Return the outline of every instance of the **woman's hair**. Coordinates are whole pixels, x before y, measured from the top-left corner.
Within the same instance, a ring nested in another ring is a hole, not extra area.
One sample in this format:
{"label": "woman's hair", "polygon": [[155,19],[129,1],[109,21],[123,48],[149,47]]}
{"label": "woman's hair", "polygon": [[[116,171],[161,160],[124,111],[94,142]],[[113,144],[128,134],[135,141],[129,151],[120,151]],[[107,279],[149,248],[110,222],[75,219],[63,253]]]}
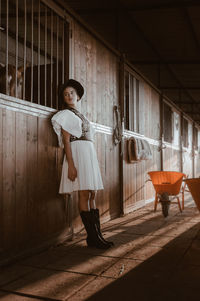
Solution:
{"label": "woman's hair", "polygon": [[59,87],[58,95],[58,99],[59,109],[63,110],[66,109],[70,108],[68,104],[64,101],[64,93],[63,95],[65,88],[63,84]]}
{"label": "woman's hair", "polygon": [[73,79],[69,79],[69,80],[64,83],[65,84],[60,85],[58,92],[58,98],[59,108],[64,109],[66,109],[70,107],[64,102],[63,95],[64,90],[68,87],[73,87],[76,91],[77,95],[79,96],[79,100],[80,100],[84,93],[84,89],[82,85],[77,81]]}

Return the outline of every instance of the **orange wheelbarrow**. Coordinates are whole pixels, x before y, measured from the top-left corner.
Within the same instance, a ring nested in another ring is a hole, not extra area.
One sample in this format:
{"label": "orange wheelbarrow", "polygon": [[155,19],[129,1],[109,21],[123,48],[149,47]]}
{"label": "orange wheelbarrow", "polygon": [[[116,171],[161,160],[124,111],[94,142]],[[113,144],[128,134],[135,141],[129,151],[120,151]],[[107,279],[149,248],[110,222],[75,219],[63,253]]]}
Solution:
{"label": "orange wheelbarrow", "polygon": [[[176,199],[179,207],[181,213],[183,208],[184,210],[184,196],[185,184],[182,186],[183,177],[186,177],[184,173],[173,171],[150,171],[152,172],[148,172],[155,190],[154,212],[155,210],[156,212],[158,202],[160,202],[162,206],[162,212],[165,217],[168,215],[169,208],[170,204],[175,202],[170,201],[169,196],[173,196],[173,199]],[[182,195],[182,209],[181,206],[179,196],[180,192]]]}
{"label": "orange wheelbarrow", "polygon": [[185,180],[186,183],[196,205],[199,211],[200,211],[200,178],[189,178]]}

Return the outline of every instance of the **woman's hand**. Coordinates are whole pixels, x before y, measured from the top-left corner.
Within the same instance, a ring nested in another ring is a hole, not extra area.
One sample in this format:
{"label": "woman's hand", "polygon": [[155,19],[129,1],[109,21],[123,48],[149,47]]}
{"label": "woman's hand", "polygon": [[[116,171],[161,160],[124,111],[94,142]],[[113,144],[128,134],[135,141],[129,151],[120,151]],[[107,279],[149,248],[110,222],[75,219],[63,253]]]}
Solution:
{"label": "woman's hand", "polygon": [[77,177],[77,171],[74,165],[75,164],[69,164],[68,167],[68,177],[71,181],[75,181],[75,180]]}
{"label": "woman's hand", "polygon": [[70,133],[62,129],[63,143],[64,143],[65,153],[68,164],[68,177],[71,181],[75,181],[75,180],[77,177],[77,171],[74,165],[74,161],[73,160],[71,147],[70,138]]}

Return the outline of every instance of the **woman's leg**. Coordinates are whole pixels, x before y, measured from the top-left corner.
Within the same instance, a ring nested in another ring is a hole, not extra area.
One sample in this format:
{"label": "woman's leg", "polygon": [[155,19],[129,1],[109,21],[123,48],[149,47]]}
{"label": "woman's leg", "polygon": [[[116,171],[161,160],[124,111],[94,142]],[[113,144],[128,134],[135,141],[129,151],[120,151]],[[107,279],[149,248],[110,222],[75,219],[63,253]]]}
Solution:
{"label": "woman's leg", "polygon": [[90,207],[89,206],[89,199],[90,191],[88,190],[82,190],[84,191],[79,191],[79,199],[78,204],[79,212],[84,211],[89,211]]}
{"label": "woman's leg", "polygon": [[97,192],[98,191],[93,190],[95,191],[90,191],[89,203],[90,209],[96,209],[96,204],[95,200]]}
{"label": "woman's leg", "polygon": [[96,208],[95,198],[97,193],[96,191],[90,191],[89,203],[90,205],[90,211],[93,217],[94,222],[96,226],[97,231],[100,237],[104,243],[111,246],[112,244],[113,246],[113,242],[112,242],[105,240],[101,232],[100,219],[99,213],[99,209]]}
{"label": "woman's leg", "polygon": [[[89,211],[89,203],[90,191],[86,190],[82,191],[79,191],[79,200],[78,205],[81,218],[86,230],[87,234],[87,239],[86,239],[88,246],[96,247],[98,248],[105,249],[106,249],[111,246],[107,244],[102,240],[102,239],[98,232],[93,215],[91,211]],[[93,195],[93,199],[95,198]]]}

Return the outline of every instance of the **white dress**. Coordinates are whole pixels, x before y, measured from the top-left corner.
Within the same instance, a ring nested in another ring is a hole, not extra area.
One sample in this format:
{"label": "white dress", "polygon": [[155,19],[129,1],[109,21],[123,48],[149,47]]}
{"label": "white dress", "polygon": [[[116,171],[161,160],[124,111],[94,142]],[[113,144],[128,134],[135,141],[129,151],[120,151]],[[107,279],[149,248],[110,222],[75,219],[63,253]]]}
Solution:
{"label": "white dress", "polygon": [[[100,190],[104,188],[103,185],[100,170],[94,145],[92,141],[85,140],[76,140],[71,142],[71,147],[74,164],[77,170],[77,177],[75,181],[71,181],[68,177],[68,163],[65,154],[62,169],[61,181],[60,184],[59,193],[63,194],[81,190]],[[74,137],[80,138],[83,133],[83,121],[76,115],[72,111],[67,109],[67,110],[60,111],[54,115],[51,121],[58,138],[59,146],[64,148],[61,129],[63,129],[69,133]],[[91,140],[93,140],[94,130],[90,122],[87,119],[88,123],[89,136]]]}

